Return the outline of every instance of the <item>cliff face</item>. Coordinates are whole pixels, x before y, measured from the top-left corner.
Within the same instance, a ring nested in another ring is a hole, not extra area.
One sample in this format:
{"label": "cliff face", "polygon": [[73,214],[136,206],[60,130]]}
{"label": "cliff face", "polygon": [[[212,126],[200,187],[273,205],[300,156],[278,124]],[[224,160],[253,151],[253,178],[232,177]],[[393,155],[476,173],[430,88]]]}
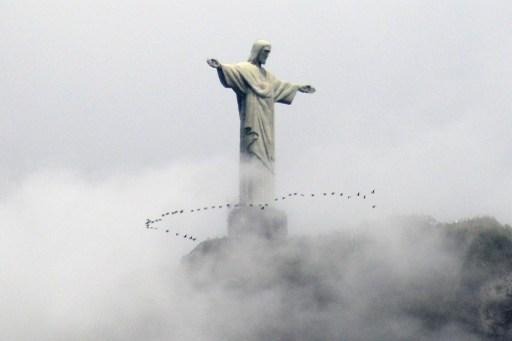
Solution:
{"label": "cliff face", "polygon": [[212,329],[212,340],[455,340],[512,339],[512,229],[491,218],[477,218],[450,224],[441,224],[428,217],[410,217],[390,220],[380,226],[361,227],[365,232],[338,233],[316,237],[294,237],[279,241],[266,241],[258,239],[212,239],[199,244],[182,262],[194,291],[208,300],[208,315],[217,312],[216,327]]}

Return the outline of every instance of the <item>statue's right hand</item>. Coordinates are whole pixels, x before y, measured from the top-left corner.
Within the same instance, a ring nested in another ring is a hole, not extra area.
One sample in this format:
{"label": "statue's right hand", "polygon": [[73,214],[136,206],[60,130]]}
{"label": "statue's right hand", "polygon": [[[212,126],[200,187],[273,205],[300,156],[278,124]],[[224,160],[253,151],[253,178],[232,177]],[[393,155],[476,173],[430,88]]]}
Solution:
{"label": "statue's right hand", "polygon": [[211,67],[217,69],[221,66],[220,62],[218,60],[211,58],[213,59],[207,59],[207,64]]}

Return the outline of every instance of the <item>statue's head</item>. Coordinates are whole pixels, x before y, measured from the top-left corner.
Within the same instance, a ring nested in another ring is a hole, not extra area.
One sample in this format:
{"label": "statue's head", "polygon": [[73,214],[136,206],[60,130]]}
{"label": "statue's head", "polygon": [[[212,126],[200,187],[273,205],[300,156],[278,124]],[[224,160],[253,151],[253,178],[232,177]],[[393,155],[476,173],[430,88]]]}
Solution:
{"label": "statue's head", "polygon": [[250,56],[248,60],[250,63],[263,65],[264,64],[265,64],[269,54],[270,54],[271,48],[271,43],[265,40],[257,40],[253,45],[252,47]]}

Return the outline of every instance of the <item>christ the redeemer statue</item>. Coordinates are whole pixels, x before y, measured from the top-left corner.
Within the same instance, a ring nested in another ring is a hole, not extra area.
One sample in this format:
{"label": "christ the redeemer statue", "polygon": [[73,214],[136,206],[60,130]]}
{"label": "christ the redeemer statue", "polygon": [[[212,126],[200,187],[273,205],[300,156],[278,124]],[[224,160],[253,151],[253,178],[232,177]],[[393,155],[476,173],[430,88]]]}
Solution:
{"label": "christ the redeemer statue", "polygon": [[271,50],[271,45],[268,41],[258,40],[253,45],[248,61],[235,64],[221,64],[217,59],[207,59],[208,65],[217,70],[220,81],[225,87],[230,88],[236,93],[240,120],[240,202],[244,204],[253,203],[257,204],[269,202],[274,196],[274,166],[275,156],[274,151],[275,147],[274,128],[274,102],[291,104],[297,92],[312,93],[316,91],[311,85],[302,85],[281,81],[263,67]]}

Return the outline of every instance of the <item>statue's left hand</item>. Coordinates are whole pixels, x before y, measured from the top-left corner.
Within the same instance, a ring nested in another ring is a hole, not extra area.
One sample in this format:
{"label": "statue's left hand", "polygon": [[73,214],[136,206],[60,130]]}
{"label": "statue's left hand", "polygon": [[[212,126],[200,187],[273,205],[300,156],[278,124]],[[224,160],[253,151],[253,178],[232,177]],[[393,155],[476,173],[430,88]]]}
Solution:
{"label": "statue's left hand", "polygon": [[211,58],[212,59],[207,59],[207,64],[211,67],[216,69],[220,68],[221,65],[219,61],[215,59]]}
{"label": "statue's left hand", "polygon": [[299,87],[298,91],[305,93],[314,93],[316,90],[313,86],[309,85],[304,85]]}

